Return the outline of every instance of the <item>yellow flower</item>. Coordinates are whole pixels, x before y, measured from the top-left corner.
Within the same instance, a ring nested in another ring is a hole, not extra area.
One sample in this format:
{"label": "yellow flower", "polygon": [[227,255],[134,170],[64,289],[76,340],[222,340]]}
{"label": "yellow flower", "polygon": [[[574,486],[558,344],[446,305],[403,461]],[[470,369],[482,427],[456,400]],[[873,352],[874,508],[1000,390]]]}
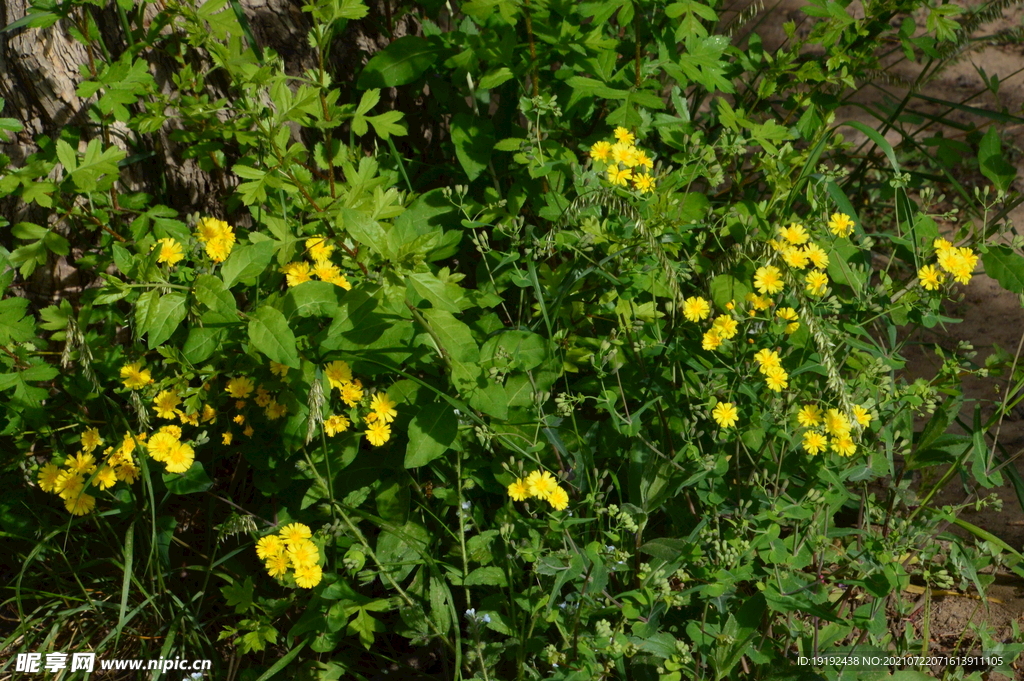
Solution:
{"label": "yellow flower", "polygon": [[607,172],[609,181],[614,185],[627,186],[628,182],[632,179],[632,172],[629,168],[621,169],[614,166],[613,167],[609,167]]}
{"label": "yellow flower", "polygon": [[65,466],[70,470],[77,473],[81,473],[88,476],[96,470],[95,458],[92,454],[80,453],[75,456],[70,458],[65,462]]}
{"label": "yellow flower", "polygon": [[603,162],[607,162],[611,152],[612,145],[607,141],[602,140],[595,143],[590,149],[589,153],[591,158],[597,161]]}
{"label": "yellow flower", "polygon": [[159,462],[166,462],[171,451],[178,442],[178,438],[167,432],[160,432],[150,437],[147,444],[150,457]]}
{"label": "yellow flower", "polygon": [[[236,400],[235,405],[235,409],[238,410],[242,410],[246,405],[247,404],[245,400]],[[241,423],[241,420],[236,422]]]}
{"label": "yellow flower", "polygon": [[970,248],[963,247],[955,250],[957,254],[953,262],[953,268],[950,272],[956,281],[964,285],[968,284],[977,265],[978,257]]}
{"label": "yellow flower", "polygon": [[96,428],[86,429],[81,436],[80,440],[84,451],[90,453],[98,446],[103,444],[104,441]]}
{"label": "yellow flower", "polygon": [[324,430],[328,437],[333,437],[339,433],[346,431],[350,425],[349,419],[342,415],[332,415],[324,421]]}
{"label": "yellow flower", "polygon": [[243,435],[244,435],[251,438],[254,432],[254,430],[251,425],[252,424],[248,424],[243,431]]}
{"label": "yellow flower", "polygon": [[365,433],[369,442],[374,446],[381,446],[390,439],[391,431],[389,426],[381,422],[377,422],[369,425]]}
{"label": "yellow flower", "polygon": [[713,323],[712,330],[716,330],[722,338],[727,340],[732,338],[736,335],[738,327],[738,322],[729,315],[724,314],[717,317]]}
{"label": "yellow flower", "polygon": [[309,565],[296,568],[295,573],[296,584],[300,587],[310,589],[319,584],[322,578],[322,568],[318,565]]}
{"label": "yellow flower", "polygon": [[818,271],[812,271],[805,278],[807,292],[812,295],[818,296],[823,294],[828,284],[828,277],[824,272]]}
{"label": "yellow flower", "polygon": [[278,363],[274,361],[270,361],[270,369],[272,373],[278,376],[283,378],[287,376],[289,372],[289,368],[287,365]]}
{"label": "yellow flower", "polygon": [[231,444],[233,440],[233,434],[231,431],[227,431],[222,434],[222,444],[226,446]]}
{"label": "yellow flower", "polygon": [[194,451],[192,447],[186,443],[178,442],[170,449],[165,462],[167,472],[172,473],[184,473],[191,467],[194,461]]}
{"label": "yellow flower", "polygon": [[654,164],[652,159],[643,151],[638,150],[635,154],[635,158],[638,166],[646,167],[648,170],[652,170]]}
{"label": "yellow flower", "polygon": [[709,303],[701,297],[691,297],[684,300],[683,312],[684,316],[688,321],[697,322],[706,319],[710,315],[711,309]]}
{"label": "yellow flower", "polygon": [[841,213],[834,213],[828,223],[828,227],[833,234],[840,237],[847,237],[853,231],[854,223],[848,215]]}
{"label": "yellow flower", "polygon": [[793,307],[785,307],[777,309],[776,316],[783,320],[790,321],[795,321],[799,319],[798,314]]}
{"label": "yellow flower", "polygon": [[746,301],[751,303],[754,309],[763,311],[769,309],[771,305],[771,301],[768,299],[749,292],[745,297]]}
{"label": "yellow flower", "polygon": [[300,523],[293,523],[283,527],[279,533],[281,539],[285,542],[286,546],[291,546],[308,539],[312,536],[310,528],[304,524]]}
{"label": "yellow flower", "polygon": [[828,267],[829,261],[827,253],[819,246],[813,243],[809,243],[804,248],[804,252],[811,264],[817,269],[824,269]]}
{"label": "yellow flower", "polygon": [[722,344],[723,340],[718,330],[716,329],[712,329],[705,333],[702,340],[702,349],[712,351],[717,349]]}
{"label": "yellow flower", "polygon": [[204,404],[201,419],[203,423],[210,423],[215,422],[216,418],[216,410],[212,406],[208,404]]}
{"label": "yellow flower", "polygon": [[258,386],[256,389],[256,396],[255,401],[258,406],[265,407],[272,401],[272,395],[262,386]]}
{"label": "yellow flower", "polygon": [[567,508],[569,500],[567,492],[559,486],[556,486],[549,494],[547,497],[547,501],[555,511],[561,511]]}
{"label": "yellow flower", "polygon": [[253,380],[247,377],[244,376],[240,377],[235,377],[229,380],[226,387],[226,391],[232,398],[239,399],[246,399],[253,391],[255,386]]}
{"label": "yellow flower", "polygon": [[508,494],[513,501],[522,501],[531,495],[525,482],[522,478],[518,478],[507,487]]}
{"label": "yellow flower", "polygon": [[223,238],[216,238],[209,241],[205,244],[205,250],[208,256],[213,261],[217,263],[222,262],[227,259],[234,245],[233,234],[231,239]]}
{"label": "yellow flower", "polygon": [[233,422],[239,425],[245,423],[245,416],[241,414],[238,415],[237,415],[233,418]]}
{"label": "yellow flower", "polygon": [[136,362],[123,366],[120,370],[120,375],[123,380],[125,387],[134,390],[140,389],[153,382],[149,371],[140,368],[142,363]]}
{"label": "yellow flower", "polygon": [[805,228],[801,225],[797,223],[791,223],[790,227],[779,228],[779,233],[785,240],[794,245],[800,245],[805,243],[809,240],[809,236]]}
{"label": "yellow flower", "polygon": [[289,560],[286,553],[282,552],[272,556],[265,561],[265,566],[270,577],[277,577],[285,575],[289,566]]}
{"label": "yellow flower", "polygon": [[850,434],[851,425],[848,418],[836,409],[829,409],[824,419],[825,428],[828,433],[838,438],[846,437]]}
{"label": "yellow flower", "polygon": [[267,419],[272,421],[281,418],[287,414],[287,406],[280,404],[275,400],[272,400],[267,406],[265,410],[265,415]]}
{"label": "yellow flower", "polygon": [[199,416],[197,412],[193,412],[186,414],[179,411],[178,414],[181,423],[196,426],[199,422]]}
{"label": "yellow flower", "polygon": [[807,428],[819,425],[823,417],[821,409],[815,405],[807,404],[802,407],[798,413],[797,418],[800,425]]}
{"label": "yellow flower", "polygon": [[783,283],[780,270],[773,266],[764,266],[756,270],[754,281],[755,288],[762,294],[775,294],[779,292],[783,289]]}
{"label": "yellow flower", "polygon": [[108,465],[104,465],[99,470],[94,481],[97,487],[101,490],[105,490],[116,484],[117,480],[116,474],[112,467]]}
{"label": "yellow flower", "polygon": [[176,408],[182,402],[175,390],[160,392],[154,400],[154,408],[158,417],[166,419],[174,419]]}
{"label": "yellow flower", "polygon": [[738,411],[734,404],[730,402],[719,402],[712,411],[712,416],[718,425],[723,428],[731,428],[738,422]]}
{"label": "yellow flower", "polygon": [[643,194],[653,192],[656,182],[649,174],[635,174],[633,177],[633,183],[635,188]]}
{"label": "yellow flower", "polygon": [[853,415],[858,424],[862,426],[868,426],[872,420],[872,416],[869,411],[860,405],[855,405],[853,408]]}
{"label": "yellow flower", "polygon": [[182,432],[181,428],[176,425],[170,424],[164,426],[160,428],[159,433],[164,433],[168,434],[173,438],[177,440],[181,438]]}
{"label": "yellow flower", "polygon": [[352,382],[352,373],[348,364],[343,361],[334,361],[325,366],[325,373],[328,379],[332,389],[336,388],[343,391],[345,385]]}
{"label": "yellow flower", "polygon": [[76,496],[65,499],[65,507],[67,511],[75,515],[81,516],[89,513],[95,508],[95,497],[80,491]]}
{"label": "yellow flower", "polygon": [[759,363],[759,370],[762,374],[766,374],[771,369],[781,367],[781,359],[776,351],[765,348],[758,351],[754,356],[755,361]]}
{"label": "yellow flower", "polygon": [[56,491],[57,482],[61,472],[59,468],[54,463],[50,462],[43,466],[39,471],[37,480],[42,491],[49,493]]}
{"label": "yellow flower", "polygon": [[285,548],[284,544],[280,537],[276,535],[267,535],[258,540],[256,547],[257,556],[261,559],[266,559],[280,554],[284,552]]}
{"label": "yellow flower", "polygon": [[530,496],[547,499],[551,492],[558,487],[557,482],[550,472],[546,471],[534,471],[526,478],[526,486]]}
{"label": "yellow flower", "polygon": [[78,494],[84,489],[85,483],[84,476],[80,473],[69,470],[61,470],[55,483],[54,492],[64,499],[70,498]]}
{"label": "yellow flower", "polygon": [[341,398],[348,406],[353,407],[357,405],[363,398],[363,392],[361,384],[358,380],[344,385],[341,390]]}
{"label": "yellow flower", "polygon": [[918,276],[921,286],[930,291],[938,290],[944,282],[944,274],[931,265],[925,265],[918,272]]}
{"label": "yellow flower", "polygon": [[856,445],[848,435],[832,439],[832,450],[843,456],[853,456],[856,452]]}
{"label": "yellow flower", "polygon": [[319,551],[317,546],[311,541],[307,539],[290,545],[287,550],[292,567],[297,568],[316,564],[319,560]]}
{"label": "yellow flower", "polygon": [[796,269],[805,269],[809,263],[809,259],[806,253],[802,249],[791,247],[783,251],[783,259],[786,263],[789,266]]}
{"label": "yellow flower", "polygon": [[824,451],[827,445],[827,438],[822,434],[811,430],[804,432],[803,439],[803,447],[809,454],[816,455]]}
{"label": "yellow flower", "polygon": [[130,485],[134,483],[140,472],[139,468],[130,462],[123,462],[114,468],[117,479],[125,482]]}
{"label": "yellow flower", "polygon": [[154,245],[154,249],[159,248],[160,252],[157,259],[157,263],[166,263],[173,266],[184,258],[182,246],[177,241],[172,238],[162,238]]}
{"label": "yellow flower", "polygon": [[318,264],[323,264],[330,258],[335,248],[335,246],[325,238],[321,236],[316,236],[306,240],[305,246],[312,260]]}
{"label": "yellow flower", "polygon": [[199,241],[205,244],[212,240],[220,238],[233,240],[234,236],[230,226],[225,221],[214,218],[201,218],[197,224],[197,237]]}
{"label": "yellow flower", "polygon": [[375,420],[379,420],[385,423],[391,423],[397,415],[397,411],[393,408],[398,404],[389,399],[386,393],[376,393],[371,401],[370,407],[373,411],[375,415]]}
{"label": "yellow flower", "polygon": [[769,389],[774,391],[779,392],[788,387],[788,375],[781,367],[776,367],[766,371],[766,383]]}
{"label": "yellow flower", "polygon": [[312,275],[324,282],[338,284],[339,280],[344,280],[338,267],[330,262],[325,262],[316,264],[312,270]]}
{"label": "yellow flower", "polygon": [[614,130],[613,134],[617,141],[623,144],[632,145],[635,140],[635,136],[626,128],[619,126]]}
{"label": "yellow flower", "polygon": [[286,275],[286,282],[289,287],[293,287],[311,280],[311,268],[308,262],[291,262],[282,267],[280,271]]}
{"label": "yellow flower", "polygon": [[936,238],[933,242],[933,247],[936,251],[936,254],[939,255],[945,251],[953,249],[952,243],[947,240],[943,238]]}

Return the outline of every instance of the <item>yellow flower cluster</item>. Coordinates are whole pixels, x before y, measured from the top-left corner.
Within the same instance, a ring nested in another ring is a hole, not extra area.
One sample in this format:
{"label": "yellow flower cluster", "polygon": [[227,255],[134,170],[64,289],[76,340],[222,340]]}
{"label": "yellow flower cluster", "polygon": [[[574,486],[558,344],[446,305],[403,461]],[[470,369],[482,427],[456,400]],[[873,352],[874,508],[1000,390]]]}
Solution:
{"label": "yellow flower cluster", "polygon": [[353,287],[337,266],[331,263],[330,259],[335,249],[335,245],[322,236],[316,236],[306,240],[306,253],[310,258],[312,263],[301,261],[293,261],[283,266],[280,271],[285,274],[287,285],[293,287],[316,278],[322,281],[336,285],[348,291]]}
{"label": "yellow flower cluster", "polygon": [[650,172],[653,168],[653,160],[642,150],[636,148],[634,135],[625,128],[619,127],[614,130],[615,143],[603,140],[593,144],[588,155],[595,161],[606,165],[607,179],[614,185],[632,188],[642,194],[653,192],[656,182]]}
{"label": "yellow flower cluster", "polygon": [[759,372],[764,375],[767,387],[775,392],[779,392],[788,387],[788,375],[781,365],[781,359],[779,355],[776,351],[765,348],[757,352],[754,357],[759,366]]}
{"label": "yellow flower cluster", "polygon": [[300,523],[292,523],[282,528],[278,534],[273,534],[262,537],[256,544],[257,555],[264,563],[269,575],[276,578],[284,577],[292,569],[296,584],[301,588],[310,589],[319,584],[322,578],[319,549],[311,539],[312,534],[309,527]]}
{"label": "yellow flower cluster", "polygon": [[534,471],[525,478],[518,478],[508,486],[507,491],[513,501],[522,501],[529,498],[538,498],[547,501],[554,510],[559,511],[566,509],[569,501],[568,494],[557,482],[551,473],[547,471]]}
{"label": "yellow flower cluster", "polygon": [[152,459],[165,464],[168,473],[184,473],[191,468],[195,458],[195,452],[191,445],[181,441],[182,432],[180,427],[175,425],[166,425],[161,428],[146,441],[148,452]]}
{"label": "yellow flower cluster", "polygon": [[[820,296],[824,294],[829,280],[824,270],[829,266],[829,257],[823,248],[810,240],[810,235],[802,224],[793,223],[786,227],[779,227],[778,232],[781,240],[772,239],[768,242],[779,254],[787,266],[795,270],[811,270],[804,276],[805,290],[809,295]],[[781,291],[784,287],[780,270],[773,266],[760,267],[755,274],[754,286],[760,293],[773,295]],[[838,213],[833,215],[829,225],[830,231],[839,236],[847,236],[852,230],[854,224],[847,215]],[[790,333],[799,327],[794,327]]]}
{"label": "yellow flower cluster", "polygon": [[[852,456],[856,453],[857,447],[852,434],[852,420],[837,409],[830,409],[826,412],[816,405],[806,404],[798,412],[797,419],[800,426],[806,429],[803,435],[803,449],[812,455],[816,455],[831,447],[832,451],[842,456]],[[868,426],[873,418],[869,411],[861,405],[855,405],[853,409],[853,419],[861,427]]]}
{"label": "yellow flower cluster", "polygon": [[104,441],[96,428],[86,429],[81,438],[82,450],[65,460],[62,468],[51,462],[44,465],[39,471],[37,481],[44,492],[56,494],[63,500],[67,511],[75,515],[89,514],[95,507],[96,497],[86,492],[87,487],[93,486],[101,490],[109,489],[119,480],[131,484],[138,478],[140,471],[132,455],[138,442],[145,442],[145,434],[134,436],[129,432],[125,434],[123,441],[118,448],[110,447],[104,451],[102,464],[93,453]]}
{"label": "yellow flower cluster", "polygon": [[[248,405],[247,399],[255,392],[254,403],[264,410],[264,416],[270,421],[274,421],[284,417],[288,412],[287,406],[277,402],[276,397],[262,385],[258,385],[250,378],[246,376],[236,376],[228,380],[225,390],[229,397],[233,398],[236,411],[242,412]],[[238,413],[231,420],[238,425],[246,424],[243,433],[246,437],[252,437],[254,430],[243,413]],[[222,434],[222,441],[223,445],[230,445],[233,441],[235,435],[229,430]],[[283,367],[287,374],[287,366]]]}
{"label": "yellow flower cluster", "polygon": [[[378,392],[370,399],[370,411],[363,419],[367,426],[364,433],[368,441],[374,446],[381,446],[391,439],[391,424],[397,416],[396,403],[388,397],[387,392]],[[354,379],[349,364],[340,360],[329,363],[324,369],[332,390],[337,389],[343,402],[350,408],[356,407],[365,397],[361,381]],[[324,432],[331,437],[346,431],[351,426],[351,421],[345,415],[333,414],[324,420]]]}
{"label": "yellow flower cluster", "polygon": [[198,221],[196,237],[204,245],[207,256],[216,263],[223,262],[229,255],[236,241],[235,233],[225,221],[214,218],[203,218]]}
{"label": "yellow flower cluster", "polygon": [[937,291],[945,281],[945,273],[951,274],[954,280],[962,284],[968,284],[973,276],[973,272],[977,265],[978,257],[969,247],[956,248],[944,238],[937,238],[933,244],[937,258],[938,269],[932,265],[923,266],[918,272],[918,278],[922,287],[930,291]]}

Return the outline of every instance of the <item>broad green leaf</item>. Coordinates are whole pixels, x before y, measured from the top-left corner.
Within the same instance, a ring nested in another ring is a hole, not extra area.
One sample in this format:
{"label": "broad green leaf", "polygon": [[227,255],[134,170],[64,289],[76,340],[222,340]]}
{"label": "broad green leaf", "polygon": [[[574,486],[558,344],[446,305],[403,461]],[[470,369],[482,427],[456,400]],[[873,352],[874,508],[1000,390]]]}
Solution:
{"label": "broad green leaf", "polygon": [[198,364],[208,359],[222,345],[225,333],[225,329],[212,326],[191,327],[182,351],[184,358],[193,364]]}
{"label": "broad green leaf", "polygon": [[187,299],[185,295],[180,293],[170,293],[159,298],[154,316],[149,323],[148,345],[151,350],[169,339],[184,319],[187,313]]}
{"label": "broad green leaf", "polygon": [[337,313],[346,296],[346,290],[331,283],[320,281],[307,281],[296,286],[290,287],[281,302],[282,311],[289,320],[296,316],[305,317],[316,316],[323,317],[334,317]]}
{"label": "broad green leaf", "polygon": [[538,366],[549,356],[548,343],[541,335],[526,331],[509,330],[501,332],[487,339],[481,348],[480,355],[481,365],[485,368],[496,367],[504,369],[513,368],[523,371],[528,371]]}
{"label": "broad green leaf", "polygon": [[1024,257],[1014,252],[1011,248],[1002,245],[990,246],[988,252],[982,255],[982,261],[986,274],[997,280],[1003,288],[1010,292],[1019,294],[1024,293]]}
{"label": "broad green leaf", "polygon": [[220,278],[207,274],[202,274],[197,277],[194,291],[197,299],[209,309],[230,317],[234,316],[237,309],[234,297],[225,284]]}
{"label": "broad green leaf", "polygon": [[464,579],[464,586],[494,586],[503,587],[507,585],[506,575],[501,568],[493,566],[476,568]]}
{"label": "broad green leaf", "polygon": [[481,78],[478,85],[478,89],[483,90],[491,89],[499,86],[512,78],[514,74],[508,67],[500,67],[491,70]]}
{"label": "broad green leaf", "polygon": [[140,339],[149,331],[150,325],[156,316],[157,308],[159,304],[159,295],[154,289],[141,294],[135,304],[136,338]]}
{"label": "broad green leaf", "polygon": [[339,214],[339,226],[350,234],[359,242],[377,253],[388,257],[390,253],[387,242],[387,235],[379,222],[356,210],[344,207]]}
{"label": "broad green leaf", "polygon": [[459,313],[461,309],[450,298],[446,290],[446,284],[440,280],[433,274],[429,272],[422,272],[409,275],[407,279],[416,292],[431,303],[435,309],[446,310],[453,313]]}
{"label": "broad green leaf", "polygon": [[486,169],[494,148],[495,141],[493,125],[489,119],[478,118],[466,113],[460,113],[453,117],[451,125],[451,138],[456,150],[456,155],[459,162],[470,181],[474,180]]}
{"label": "broad green leaf", "polygon": [[994,124],[983,137],[979,146],[978,160],[981,173],[992,182],[1000,191],[1008,191],[1017,173],[1016,167],[1007,160],[1001,149],[1000,136]]}
{"label": "broad green leaf", "polygon": [[362,89],[392,87],[403,85],[413,82],[433,64],[437,57],[437,52],[427,39],[415,36],[405,36],[397,40],[383,50],[372,57],[358,77],[357,88]]}
{"label": "broad green leaf", "polygon": [[452,359],[461,362],[477,362],[480,356],[479,349],[468,326],[457,319],[448,311],[433,308],[421,311],[441,345],[440,349]]}
{"label": "broad green leaf", "polygon": [[722,274],[713,278],[710,285],[710,291],[713,304],[721,310],[727,310],[726,306],[730,301],[734,301],[738,304],[743,302],[746,295],[753,291],[748,284],[728,274]]}
{"label": "broad green leaf", "polygon": [[404,463],[406,469],[425,465],[443,454],[454,441],[458,431],[458,421],[449,404],[440,401],[426,405],[410,422],[408,430],[409,441],[407,446]]}
{"label": "broad green leaf", "polygon": [[234,248],[223,265],[221,273],[226,287],[230,288],[235,282],[250,283],[263,273],[270,263],[273,253],[275,241],[268,240]]}
{"label": "broad green leaf", "polygon": [[259,350],[270,359],[293,368],[300,368],[299,360],[296,347],[295,337],[284,316],[278,309],[265,305],[252,314],[248,329],[249,337],[254,347]]}
{"label": "broad green leaf", "polygon": [[205,491],[212,487],[213,482],[206,473],[201,462],[195,461],[187,471],[181,474],[171,473],[163,473],[164,482],[171,493],[179,495],[191,494]]}
{"label": "broad green leaf", "polygon": [[247,611],[251,607],[253,600],[254,585],[251,576],[241,582],[237,581],[233,584],[221,587],[221,591],[229,607],[235,607],[235,614],[241,614]]}

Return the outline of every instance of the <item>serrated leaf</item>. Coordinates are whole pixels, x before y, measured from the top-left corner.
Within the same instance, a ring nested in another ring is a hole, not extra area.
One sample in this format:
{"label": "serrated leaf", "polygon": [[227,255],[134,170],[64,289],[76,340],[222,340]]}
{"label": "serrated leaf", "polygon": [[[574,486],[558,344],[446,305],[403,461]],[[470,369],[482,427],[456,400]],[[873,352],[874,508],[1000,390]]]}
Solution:
{"label": "serrated leaf", "polygon": [[254,347],[260,351],[270,359],[293,368],[299,368],[299,360],[296,347],[295,337],[284,316],[279,310],[265,305],[257,310],[252,316],[248,328],[249,337]]}
{"label": "serrated leaf", "polygon": [[243,583],[237,581],[233,584],[221,587],[221,591],[226,600],[228,606],[235,608],[235,614],[241,614],[247,611],[251,606],[253,602],[253,597],[254,585],[251,577],[247,577]]}

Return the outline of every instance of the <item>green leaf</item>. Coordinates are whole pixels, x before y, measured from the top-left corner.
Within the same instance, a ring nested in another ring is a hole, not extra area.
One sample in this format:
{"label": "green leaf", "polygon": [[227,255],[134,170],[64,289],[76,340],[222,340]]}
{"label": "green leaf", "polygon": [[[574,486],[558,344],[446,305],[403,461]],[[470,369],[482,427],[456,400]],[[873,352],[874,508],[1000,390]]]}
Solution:
{"label": "green leaf", "polygon": [[480,363],[486,369],[493,367],[504,369],[514,368],[523,371],[528,371],[538,366],[549,357],[549,348],[547,340],[540,335],[527,331],[509,330],[497,334],[487,339],[480,350]]}
{"label": "green leaf", "polygon": [[252,316],[248,328],[249,337],[253,345],[270,359],[293,368],[299,368],[299,360],[296,347],[295,337],[284,316],[278,309],[265,305],[257,310]]}
{"label": "green leaf", "polygon": [[727,274],[717,275],[711,282],[710,289],[712,300],[715,306],[722,310],[728,309],[725,307],[730,301],[734,301],[738,304],[743,302],[746,295],[752,292],[752,289],[743,281]]}
{"label": "green leaf", "polygon": [[159,298],[156,309],[154,318],[150,320],[148,344],[149,348],[153,349],[170,338],[187,314],[187,299],[185,295],[180,293],[170,293]]}
{"label": "green leaf", "polygon": [[140,295],[135,305],[136,337],[140,339],[148,332],[151,323],[156,317],[157,310],[159,303],[159,294],[154,290],[150,290]]}
{"label": "green leaf", "polygon": [[197,364],[206,360],[222,345],[225,333],[224,329],[211,326],[197,327],[190,328],[188,337],[182,349],[183,356],[190,363]]}
{"label": "green leaf", "polygon": [[292,319],[297,315],[301,317],[317,316],[322,317],[334,317],[338,312],[344,300],[346,293],[344,289],[331,283],[319,281],[308,281],[289,288],[282,300],[282,310],[288,319]]}
{"label": "green leaf", "polygon": [[339,226],[346,230],[355,239],[375,252],[388,257],[390,253],[387,241],[387,235],[379,222],[356,210],[349,208],[343,208],[339,214],[340,221]]}
{"label": "green leaf", "polygon": [[437,52],[427,39],[415,36],[405,36],[397,40],[383,50],[372,57],[358,78],[357,87],[362,90],[372,88],[395,87],[413,82],[433,64],[437,57]]}
{"label": "green leaf", "polygon": [[507,585],[506,575],[501,568],[492,566],[477,568],[470,573],[464,581],[464,586],[496,586],[503,587]]}
{"label": "green leaf", "polygon": [[454,441],[458,431],[458,421],[450,406],[442,401],[427,405],[413,418],[408,427],[409,440],[406,451],[404,465],[406,469],[423,466],[442,455]]}
{"label": "green leaf", "polygon": [[247,611],[251,606],[253,602],[253,597],[254,585],[251,577],[247,577],[243,583],[237,581],[233,584],[227,586],[221,587],[221,591],[226,600],[229,607],[235,607],[235,614],[241,614]]}
{"label": "green leaf", "polygon": [[218,312],[228,317],[234,317],[237,309],[234,297],[220,278],[207,274],[202,274],[197,277],[194,291],[197,299],[211,310]]}
{"label": "green leaf", "polygon": [[422,272],[409,275],[407,279],[417,293],[431,303],[434,308],[456,313],[461,311],[458,305],[451,301],[446,289],[446,284],[440,280],[433,274],[429,272]]}
{"label": "green leaf", "polygon": [[478,86],[478,90],[485,90],[497,87],[511,79],[514,75],[510,69],[506,67],[500,67],[491,70],[480,79]]}
{"label": "green leaf", "polygon": [[398,123],[405,117],[401,111],[391,110],[375,116],[368,117],[367,119],[372,126],[379,137],[386,140],[393,136],[397,137],[406,135],[408,131],[404,124]]}
{"label": "green leaf", "polygon": [[892,147],[879,132],[863,123],[858,121],[852,121],[842,124],[853,127],[868,136],[885,154],[892,168],[896,173],[900,173],[900,167],[894,151]]}
{"label": "green leaf", "polygon": [[1000,191],[1008,191],[1017,173],[1015,166],[1008,162],[1002,152],[999,134],[994,124],[983,137],[979,146],[978,160],[981,173],[992,182]]}
{"label": "green leaf", "polygon": [[1019,294],[1024,293],[1024,257],[1014,252],[1011,248],[1002,245],[990,246],[988,252],[982,255],[982,261],[986,274],[998,281],[1003,288],[1010,292]]}
{"label": "green leaf", "polygon": [[206,473],[201,462],[195,461],[187,471],[181,474],[171,473],[164,473],[162,477],[167,488],[172,494],[183,495],[204,492],[212,487],[213,482]]}
{"label": "green leaf", "polygon": [[468,326],[454,317],[449,311],[432,308],[421,311],[441,345],[441,349],[452,359],[461,362],[473,363],[478,361],[480,356],[479,349]]}
{"label": "green leaf", "polygon": [[271,240],[254,243],[250,245],[235,247],[224,263],[221,272],[226,287],[230,288],[235,282],[252,283],[265,270],[270,263],[273,254],[275,242]]}
{"label": "green leaf", "polygon": [[481,119],[465,113],[460,113],[453,117],[451,125],[451,138],[456,150],[457,159],[471,182],[479,176],[487,166],[494,148],[495,141],[493,125],[489,119]]}

